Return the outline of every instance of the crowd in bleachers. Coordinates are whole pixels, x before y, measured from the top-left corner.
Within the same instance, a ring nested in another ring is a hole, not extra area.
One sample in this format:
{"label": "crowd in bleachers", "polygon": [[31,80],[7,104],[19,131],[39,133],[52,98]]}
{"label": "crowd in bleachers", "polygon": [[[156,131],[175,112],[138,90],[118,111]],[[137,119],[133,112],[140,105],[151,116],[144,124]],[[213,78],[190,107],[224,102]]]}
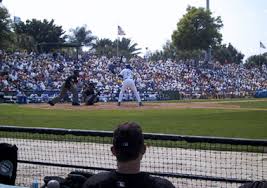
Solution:
{"label": "crowd in bleachers", "polygon": [[[176,62],[171,60],[163,61],[158,61],[154,62],[146,60],[140,57],[129,59],[127,63],[131,64],[135,73],[135,79],[138,90],[142,92],[173,91],[178,91],[184,97],[193,97],[198,98],[210,96],[216,97],[237,96],[241,97],[250,95],[258,89],[262,89],[267,87],[267,69],[265,65],[261,67],[247,68],[242,64],[240,65],[234,63],[221,65],[218,61],[208,64],[192,60]],[[84,83],[90,81],[96,83],[98,89],[104,94],[118,93],[120,86],[117,75],[123,67],[116,58],[109,59],[105,57],[98,58],[92,55],[87,55],[82,57],[77,61],[70,58],[66,58],[59,54],[52,54],[18,53],[20,52],[9,54],[2,52],[0,62],[0,91],[43,91],[60,90],[62,83],[67,76],[71,75],[74,69],[80,69],[80,80],[79,84],[80,89]]]}

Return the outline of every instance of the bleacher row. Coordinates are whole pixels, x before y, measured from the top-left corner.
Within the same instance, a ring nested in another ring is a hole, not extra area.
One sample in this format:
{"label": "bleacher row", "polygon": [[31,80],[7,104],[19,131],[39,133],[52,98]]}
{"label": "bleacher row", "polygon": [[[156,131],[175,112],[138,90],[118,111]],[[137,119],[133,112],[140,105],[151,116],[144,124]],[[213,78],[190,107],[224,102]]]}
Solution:
{"label": "bleacher row", "polygon": [[[157,96],[157,100],[163,98],[199,98],[203,99],[212,98],[222,98],[249,97],[255,94],[257,90],[267,89],[267,69],[266,65],[259,67],[247,67],[242,64],[239,65],[234,63],[228,64],[221,64],[218,62],[211,62],[207,64],[205,62],[193,60],[169,60],[149,61],[140,57],[137,57],[126,60],[133,68],[137,88],[141,95],[143,95],[143,100],[149,99],[150,93]],[[24,92],[34,91],[26,95],[28,99],[33,101],[37,98],[45,98],[46,96],[41,97],[41,91],[44,95],[48,91],[57,92],[66,78],[76,69],[80,69],[80,75],[78,87],[80,89],[88,82],[92,82],[96,84],[97,89],[101,91],[101,95],[104,101],[114,100],[122,85],[118,81],[118,73],[126,66],[116,58],[96,57],[94,55],[86,54],[77,61],[60,55],[55,59],[52,54],[18,53],[20,52],[11,54],[3,53],[0,58],[0,91],[5,92],[10,92],[17,91]],[[6,98],[12,100],[16,97],[5,94]],[[33,95],[39,93],[37,97]]]}

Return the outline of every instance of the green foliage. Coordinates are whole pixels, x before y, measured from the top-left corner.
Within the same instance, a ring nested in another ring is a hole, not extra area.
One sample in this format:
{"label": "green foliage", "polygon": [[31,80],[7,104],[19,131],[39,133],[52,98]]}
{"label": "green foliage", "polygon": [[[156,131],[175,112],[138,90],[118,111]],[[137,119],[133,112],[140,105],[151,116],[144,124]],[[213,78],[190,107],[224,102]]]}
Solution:
{"label": "green foliage", "polygon": [[113,43],[113,47],[114,46],[118,44],[118,46],[119,56],[123,56],[129,58],[139,54],[141,53],[138,51],[142,49],[138,48],[137,47],[138,43],[132,43],[131,39],[123,38],[120,40],[116,39]]}
{"label": "green foliage", "polygon": [[218,61],[223,64],[224,63],[234,63],[238,64],[242,63],[244,56],[241,52],[239,52],[229,43],[227,47],[225,44],[218,47],[214,50],[214,59]]}
{"label": "green foliage", "polygon": [[26,50],[29,52],[34,51],[38,50],[37,49],[37,44],[33,37],[26,34],[15,34],[15,44],[17,49]]}
{"label": "green foliage", "polygon": [[[37,44],[46,43],[63,43],[65,40],[65,36],[62,35],[65,33],[62,28],[62,26],[57,26],[54,24],[54,20],[49,21],[45,19],[42,21],[35,19],[31,19],[33,20],[26,20],[26,23],[22,22],[19,22],[21,23],[15,25],[14,29],[17,34],[20,35],[24,34],[24,36],[28,36],[32,37]],[[52,47],[46,46],[44,46],[41,50],[40,46],[38,46],[38,50],[50,51]],[[34,46],[32,46],[28,48],[34,48]]]}
{"label": "green foliage", "polygon": [[163,50],[159,51],[160,50],[155,50],[157,51],[153,52],[149,58],[149,59],[153,61],[164,60],[168,59],[168,57],[166,57],[166,55]]}
{"label": "green foliage", "polygon": [[109,58],[110,58],[116,55],[116,46],[114,46],[113,42],[109,39],[103,38],[105,39],[97,39],[95,43],[92,45],[95,52],[95,53],[98,57],[105,56]]}
{"label": "green foliage", "polygon": [[96,38],[97,37],[93,36],[91,30],[87,30],[87,25],[85,25],[81,27],[77,27],[74,29],[70,29],[71,33],[68,37],[69,41],[72,43],[77,43],[87,47],[92,45],[92,43]]}
{"label": "green foliage", "polygon": [[258,66],[262,66],[263,64],[267,65],[267,52],[261,55],[254,55],[249,57],[246,61],[245,65],[251,67]]}
{"label": "green foliage", "polygon": [[192,59],[197,60],[203,59],[204,55],[203,56],[203,51],[201,50],[178,50],[176,55],[176,59],[181,60],[181,59],[184,60]]}
{"label": "green foliage", "polygon": [[199,60],[204,58],[204,54],[203,50],[207,49],[211,46],[213,47],[218,46],[221,42],[222,35],[219,32],[219,30],[222,26],[222,22],[220,17],[215,18],[211,17],[211,12],[206,11],[202,8],[188,7],[186,16],[185,14],[182,19],[178,22],[177,26],[177,30],[173,32],[172,37],[172,42],[168,41],[166,43],[163,47],[163,50],[154,52],[151,56],[151,60],[160,60],[175,59],[179,60],[193,59]]}
{"label": "green foliage", "polygon": [[96,55],[101,56],[106,56],[110,58],[110,57],[117,56],[117,45],[118,47],[119,56],[124,56],[128,58],[130,58],[140,53],[140,48],[137,48],[138,43],[132,43],[131,39],[123,38],[120,40],[116,39],[115,41],[111,41],[110,39],[100,39],[96,40],[96,43],[92,45]]}
{"label": "green foliage", "polygon": [[176,50],[173,46],[172,44],[167,42],[163,47],[163,50],[159,51],[155,51],[155,52],[151,54],[150,60],[154,61],[171,59],[174,60],[181,60],[194,59],[196,60],[203,59],[204,55],[202,50]]}
{"label": "green foliage", "polygon": [[175,48],[171,42],[172,41],[167,41],[163,46],[163,50],[159,51],[158,50],[152,53],[150,57],[150,60],[155,61],[162,60],[173,59],[173,60],[177,58],[177,53]]}
{"label": "green foliage", "polygon": [[221,42],[223,36],[218,32],[223,25],[220,17],[215,18],[211,16],[211,12],[207,11],[203,8],[187,7],[187,13],[183,17],[177,24],[177,30],[174,31],[172,35],[172,42],[175,47],[179,50],[200,50],[207,49],[211,46],[212,47],[218,46]]}
{"label": "green foliage", "polygon": [[7,9],[3,7],[0,7],[0,47],[1,49],[8,48],[9,46],[10,41],[12,40],[11,25],[11,21],[10,16]]}

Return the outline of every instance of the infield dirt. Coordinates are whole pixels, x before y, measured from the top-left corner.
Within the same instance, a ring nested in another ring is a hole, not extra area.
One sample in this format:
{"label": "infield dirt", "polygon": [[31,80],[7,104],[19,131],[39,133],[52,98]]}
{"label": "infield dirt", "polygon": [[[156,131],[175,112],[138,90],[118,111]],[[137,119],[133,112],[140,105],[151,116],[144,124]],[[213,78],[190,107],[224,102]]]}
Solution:
{"label": "infield dirt", "polygon": [[121,104],[121,106],[117,106],[117,103],[98,103],[94,105],[90,106],[85,106],[87,105],[82,104],[79,106],[72,106],[71,103],[59,103],[54,106],[50,106],[49,104],[30,104],[24,105],[31,108],[50,109],[54,109],[75,110],[100,110],[98,109],[107,110],[137,110],[164,109],[240,109],[240,105],[235,105],[219,103],[209,102],[200,102],[178,103],[145,103],[144,106],[139,107],[137,103],[134,103],[126,102]]}

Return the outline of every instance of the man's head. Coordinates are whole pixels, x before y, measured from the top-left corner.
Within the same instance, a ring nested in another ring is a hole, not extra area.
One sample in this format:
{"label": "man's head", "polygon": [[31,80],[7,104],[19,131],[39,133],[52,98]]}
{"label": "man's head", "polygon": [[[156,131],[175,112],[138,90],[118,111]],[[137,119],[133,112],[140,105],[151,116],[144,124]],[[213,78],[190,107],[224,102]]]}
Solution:
{"label": "man's head", "polygon": [[79,70],[75,69],[77,70],[74,70],[74,75],[78,77],[79,77]]}
{"label": "man's head", "polygon": [[112,151],[113,153],[116,157],[119,162],[125,162],[137,159],[140,155],[141,154],[142,155],[145,153],[144,136],[143,136],[141,127],[136,123],[134,122],[128,122],[121,124],[114,130],[113,137],[113,144]]}
{"label": "man's head", "polygon": [[130,64],[127,64],[125,67],[128,69],[132,70],[132,68]]}
{"label": "man's head", "polygon": [[95,89],[95,84],[93,82],[89,82],[87,86],[89,87],[87,88]]}

